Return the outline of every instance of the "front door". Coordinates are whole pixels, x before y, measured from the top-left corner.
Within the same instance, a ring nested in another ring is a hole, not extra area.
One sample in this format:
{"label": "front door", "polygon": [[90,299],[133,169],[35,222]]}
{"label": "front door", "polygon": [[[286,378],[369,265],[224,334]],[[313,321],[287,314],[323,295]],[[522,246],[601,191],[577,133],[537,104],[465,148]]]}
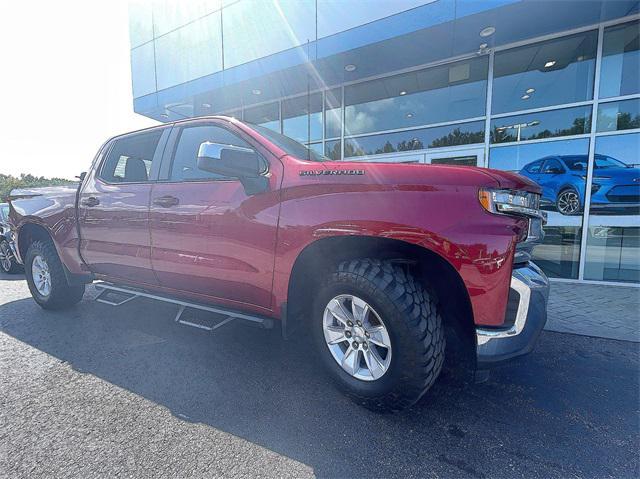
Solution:
{"label": "front door", "polygon": [[427,150],[424,156],[424,162],[428,164],[440,164],[464,166],[485,166],[484,159],[484,147],[468,147],[464,148]]}
{"label": "front door", "polygon": [[282,166],[278,160],[270,158],[270,188],[268,192],[248,195],[239,180],[221,176],[197,169],[197,154],[200,144],[207,141],[256,149],[266,156],[253,141],[227,122],[207,120],[190,123],[173,132],[163,163],[160,181],[152,187],[150,214],[152,246],[152,265],[162,287],[206,299],[212,299],[233,306],[251,305],[270,310],[279,201],[278,184],[282,174]]}
{"label": "front door", "polygon": [[146,132],[136,133],[117,138],[107,147],[105,157],[99,161],[84,182],[79,196],[78,217],[80,232],[80,253],[92,272],[111,278],[138,283],[157,284],[150,262],[149,205],[152,182],[157,173],[161,157],[161,139],[168,135],[168,128],[158,128]]}

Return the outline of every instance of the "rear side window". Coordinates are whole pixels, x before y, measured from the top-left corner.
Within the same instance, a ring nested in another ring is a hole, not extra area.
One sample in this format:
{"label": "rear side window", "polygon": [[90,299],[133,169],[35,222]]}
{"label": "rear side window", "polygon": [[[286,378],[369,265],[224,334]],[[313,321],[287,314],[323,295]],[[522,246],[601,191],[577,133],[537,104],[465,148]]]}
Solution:
{"label": "rear side window", "polygon": [[210,125],[186,127],[181,131],[175,152],[170,175],[170,181],[182,181],[212,179],[226,179],[223,176],[201,170],[197,168],[197,156],[200,144],[206,141],[223,144],[251,148],[251,145],[230,131],[218,126]]}
{"label": "rear side window", "polygon": [[527,172],[532,173],[539,173],[543,162],[541,161],[536,161],[525,168]]}
{"label": "rear side window", "polygon": [[132,135],[115,140],[102,167],[99,177],[104,180],[111,183],[124,183],[145,182],[149,181],[154,154],[163,131],[159,129],[151,132]]}

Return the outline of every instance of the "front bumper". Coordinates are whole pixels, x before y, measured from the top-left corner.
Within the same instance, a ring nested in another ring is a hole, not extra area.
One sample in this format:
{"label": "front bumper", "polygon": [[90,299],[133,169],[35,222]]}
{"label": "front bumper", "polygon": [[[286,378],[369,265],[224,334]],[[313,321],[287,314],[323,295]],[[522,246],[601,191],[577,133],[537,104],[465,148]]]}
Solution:
{"label": "front bumper", "polygon": [[547,316],[547,304],[549,289],[549,280],[534,263],[530,262],[526,265],[514,269],[512,275],[510,297],[518,301],[514,313],[515,317],[512,324],[505,328],[476,328],[477,344],[477,369],[483,369],[532,351],[539,335],[546,322]]}

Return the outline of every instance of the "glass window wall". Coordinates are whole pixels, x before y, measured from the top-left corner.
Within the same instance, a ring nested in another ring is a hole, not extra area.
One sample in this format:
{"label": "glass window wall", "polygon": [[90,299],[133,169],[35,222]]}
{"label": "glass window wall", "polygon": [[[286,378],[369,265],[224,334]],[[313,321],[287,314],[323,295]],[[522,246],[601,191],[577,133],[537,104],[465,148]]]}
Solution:
{"label": "glass window wall", "polygon": [[631,282],[640,282],[640,132],[621,135],[601,136],[596,139],[593,169],[593,180],[590,204],[585,267],[585,279]]}
{"label": "glass window wall", "polygon": [[484,121],[472,122],[452,125],[391,133],[345,139],[345,157],[371,155],[418,150],[433,148],[471,144],[484,142]]}
{"label": "glass window wall", "polygon": [[603,41],[603,54],[600,79],[600,98],[620,96],[640,93],[640,38],[640,22],[633,22],[605,29]]}
{"label": "glass window wall", "polygon": [[251,107],[244,108],[243,120],[247,122],[263,126],[280,133],[280,121],[279,104],[277,101],[272,103]]}
{"label": "glass window wall", "polygon": [[496,114],[583,101],[592,99],[594,81],[595,61],[597,45],[597,30],[578,34],[498,52],[495,54],[492,105],[492,113]]}
{"label": "glass window wall", "polygon": [[597,132],[603,132],[621,130],[635,129],[640,128],[640,98],[603,103],[598,105]]}
{"label": "glass window wall", "polygon": [[549,138],[553,137],[577,135],[589,133],[591,128],[591,116],[592,106],[587,106],[548,111],[543,111],[535,113],[498,118],[491,121],[491,143],[501,143]]}
{"label": "glass window wall", "polygon": [[315,93],[313,94],[282,101],[283,131],[284,134],[300,142],[305,143],[322,139],[322,93]]}
{"label": "glass window wall", "polygon": [[542,206],[548,213],[548,222],[544,229],[546,234],[543,244],[534,249],[534,259],[550,277],[578,278],[580,252],[587,169],[589,149],[589,138],[579,139],[550,141],[520,145],[491,148],[489,167],[515,172],[527,177],[537,183],[542,189]]}
{"label": "glass window wall", "polygon": [[325,97],[325,135],[326,139],[341,137],[342,131],[342,88],[337,88],[326,92]]}
{"label": "glass window wall", "polygon": [[487,56],[371,81],[351,86],[345,87],[345,133],[351,135],[454,121],[469,118],[480,117],[485,115],[487,82],[488,59]]}

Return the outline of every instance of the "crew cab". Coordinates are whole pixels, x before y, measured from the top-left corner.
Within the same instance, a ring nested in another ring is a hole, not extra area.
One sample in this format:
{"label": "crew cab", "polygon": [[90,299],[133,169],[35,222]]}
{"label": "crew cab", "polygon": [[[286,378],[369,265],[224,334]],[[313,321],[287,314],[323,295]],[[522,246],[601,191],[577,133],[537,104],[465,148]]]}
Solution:
{"label": "crew cab", "polygon": [[46,310],[69,307],[81,300],[86,284],[99,280],[132,291],[142,291],[183,304],[206,304],[281,324],[284,337],[311,337],[319,358],[339,387],[355,401],[375,411],[399,410],[416,402],[436,381],[445,363],[461,371],[480,371],[531,351],[546,320],[548,279],[531,260],[531,248],[542,239],[544,215],[539,209],[540,187],[518,174],[473,167],[332,161],[271,130],[226,117],[206,117],[171,123],[114,137],[101,147],[79,186],[13,191],[10,198],[10,220],[17,259],[24,264],[29,287],[35,301]]}

